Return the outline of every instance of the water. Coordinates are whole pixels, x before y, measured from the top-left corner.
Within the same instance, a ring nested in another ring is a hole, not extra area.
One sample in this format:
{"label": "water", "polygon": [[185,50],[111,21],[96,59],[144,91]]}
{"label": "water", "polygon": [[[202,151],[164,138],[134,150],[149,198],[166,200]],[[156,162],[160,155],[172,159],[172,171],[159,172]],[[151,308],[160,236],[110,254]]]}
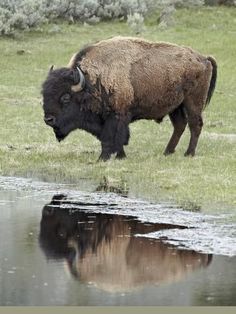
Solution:
{"label": "water", "polygon": [[114,194],[90,193],[80,192],[71,186],[51,184],[21,179],[0,177],[0,305],[112,305],[236,305],[236,245],[235,222],[232,213],[217,215],[206,215],[186,211],[171,204],[153,204],[139,200],[121,197]]}

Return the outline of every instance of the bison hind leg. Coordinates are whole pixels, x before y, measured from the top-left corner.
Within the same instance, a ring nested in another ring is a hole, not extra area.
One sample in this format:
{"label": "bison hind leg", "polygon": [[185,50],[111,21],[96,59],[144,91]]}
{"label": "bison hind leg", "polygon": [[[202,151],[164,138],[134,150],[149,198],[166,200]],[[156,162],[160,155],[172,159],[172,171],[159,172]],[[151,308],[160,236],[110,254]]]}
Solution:
{"label": "bison hind leg", "polygon": [[169,115],[171,121],[174,129],[172,135],[164,152],[164,155],[168,155],[174,153],[175,151],[175,149],[186,127],[187,123],[187,119],[183,106],[183,104],[182,104],[171,113]]}
{"label": "bison hind leg", "polygon": [[201,115],[196,115],[190,116],[189,114],[189,120],[188,122],[191,136],[188,148],[184,155],[187,156],[194,156],[199,137],[202,129],[203,123],[203,121]]}
{"label": "bison hind leg", "polygon": [[186,109],[188,120],[188,124],[190,132],[190,141],[187,150],[184,155],[187,156],[194,156],[199,137],[200,136],[203,125],[202,112],[204,105],[205,101],[200,101],[196,102],[196,100],[191,97],[189,97],[184,101],[184,105]]}

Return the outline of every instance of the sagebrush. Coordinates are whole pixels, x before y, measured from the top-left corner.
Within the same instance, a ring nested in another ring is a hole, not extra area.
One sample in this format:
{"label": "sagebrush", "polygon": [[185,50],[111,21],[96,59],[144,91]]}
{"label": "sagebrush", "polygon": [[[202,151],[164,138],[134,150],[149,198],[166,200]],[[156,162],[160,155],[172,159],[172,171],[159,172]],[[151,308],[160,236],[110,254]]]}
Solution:
{"label": "sagebrush", "polygon": [[204,1],[202,0],[149,0],[1,0],[0,7],[0,35],[11,35],[17,30],[24,30],[39,26],[43,23],[52,21],[59,18],[73,22],[79,21],[82,22],[89,22],[93,23],[102,20],[121,19],[136,18],[139,14],[138,22],[142,20],[142,18],[157,8],[167,6],[171,4],[179,7],[193,5],[202,5]]}

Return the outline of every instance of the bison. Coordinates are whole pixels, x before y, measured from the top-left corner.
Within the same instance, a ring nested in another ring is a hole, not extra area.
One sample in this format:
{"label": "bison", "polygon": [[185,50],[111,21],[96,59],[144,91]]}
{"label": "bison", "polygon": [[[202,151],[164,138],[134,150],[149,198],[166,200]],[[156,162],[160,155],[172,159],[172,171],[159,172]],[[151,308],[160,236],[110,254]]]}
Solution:
{"label": "bison", "polygon": [[217,65],[214,57],[206,57],[188,47],[162,42],[151,42],[140,38],[116,37],[87,46],[72,57],[67,67],[56,69],[51,68],[47,78],[42,87],[44,116],[45,123],[52,127],[58,141],[62,140],[72,131],[76,129],[83,129],[95,136],[101,143],[102,151],[99,159],[105,161],[109,159],[116,152],[116,158],[122,158],[126,156],[123,146],[128,144],[130,135],[129,128],[129,123],[142,119],[153,120],[160,123],[166,115],[169,115],[174,131],[163,154],[167,155],[173,153],[188,123],[190,131],[190,141],[185,155],[194,156],[199,136],[203,125],[202,114],[204,108],[209,103],[215,88],[217,73]]}

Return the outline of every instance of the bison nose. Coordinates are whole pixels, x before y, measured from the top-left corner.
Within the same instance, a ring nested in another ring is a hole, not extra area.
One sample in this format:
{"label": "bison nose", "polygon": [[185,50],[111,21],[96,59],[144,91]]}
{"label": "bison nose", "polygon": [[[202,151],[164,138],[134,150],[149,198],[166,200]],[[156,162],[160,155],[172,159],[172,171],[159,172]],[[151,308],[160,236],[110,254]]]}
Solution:
{"label": "bison nose", "polygon": [[49,116],[45,116],[44,119],[45,123],[48,125],[53,127],[54,125],[55,127],[56,119],[54,116],[50,115]]}

